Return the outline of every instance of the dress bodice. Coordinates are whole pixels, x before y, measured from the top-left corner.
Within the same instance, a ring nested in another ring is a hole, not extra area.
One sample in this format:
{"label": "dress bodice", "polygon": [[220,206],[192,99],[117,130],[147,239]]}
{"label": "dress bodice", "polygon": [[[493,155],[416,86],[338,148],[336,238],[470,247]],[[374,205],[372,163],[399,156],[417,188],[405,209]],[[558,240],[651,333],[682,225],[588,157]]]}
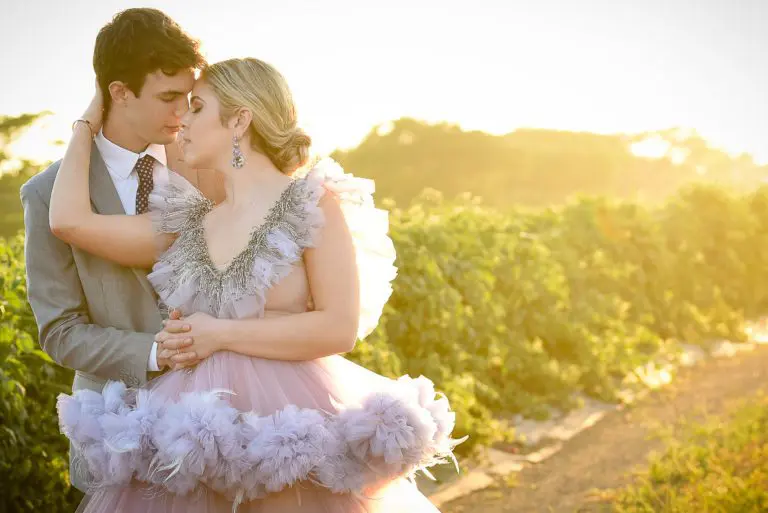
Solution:
{"label": "dress bodice", "polygon": [[[262,317],[269,300],[274,299],[280,309],[295,310],[308,304],[308,289],[302,259],[304,249],[315,245],[323,224],[323,214],[318,203],[326,189],[317,173],[310,173],[292,180],[269,211],[261,224],[254,227],[246,247],[223,268],[217,268],[211,259],[204,234],[203,219],[215,207],[193,185],[177,174],[171,174],[169,184],[153,192],[150,198],[150,209],[159,233],[177,233],[177,238],[168,250],[160,257],[149,277],[161,300],[166,306],[179,309],[186,315],[200,311],[222,318]],[[275,287],[286,278],[290,287]]]}
{"label": "dress bodice", "polygon": [[215,317],[232,319],[265,316],[265,309],[297,314],[311,307],[308,282],[302,258],[305,250],[316,245],[322,235],[324,216],[318,201],[329,191],[337,197],[352,236],[360,275],[361,321],[359,336],[364,337],[374,328],[392,291],[390,283],[396,274],[394,245],[388,235],[388,216],[386,211],[375,208],[373,201],[373,181],[348,175],[331,159],[323,159],[310,169],[295,176],[269,211],[261,224],[254,227],[246,247],[225,267],[218,269],[211,259],[204,233],[203,220],[215,205],[183,177],[171,172],[168,183],[158,186],[150,195],[150,211],[156,231],[161,234],[176,234],[176,240],[160,257],[148,277],[156,291],[163,306],[180,310],[184,316],[203,311]]}

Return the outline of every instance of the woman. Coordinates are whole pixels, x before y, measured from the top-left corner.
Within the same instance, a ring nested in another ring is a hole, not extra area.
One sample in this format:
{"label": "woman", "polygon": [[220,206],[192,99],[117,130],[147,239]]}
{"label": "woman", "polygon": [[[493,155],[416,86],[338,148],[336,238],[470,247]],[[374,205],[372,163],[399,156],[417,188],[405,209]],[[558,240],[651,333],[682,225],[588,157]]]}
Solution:
{"label": "woman", "polygon": [[[101,216],[91,212],[86,193],[90,139],[101,124],[99,102],[85,113],[87,123],[78,123],[57,178],[50,207],[52,231],[69,243],[125,265],[154,267],[148,277],[164,305],[182,313],[182,321],[167,321],[167,330],[156,338],[173,369],[137,390],[127,390],[122,383],[109,383],[101,394],[89,391],[59,397],[61,431],[80,449],[94,480],[86,512],[140,511],[144,513],[178,511],[315,512],[435,512],[434,508],[406,477],[452,456],[454,415],[427,378],[389,380],[340,357],[373,329],[390,294],[394,254],[387,232],[386,213],[373,208],[371,182],[344,173],[333,161],[323,160],[306,172],[296,172],[308,159],[310,140],[297,126],[293,100],[282,76],[270,65],[255,59],[233,59],[206,67],[194,88],[180,138],[186,166],[220,171],[226,178],[226,197],[217,207],[181,176],[171,172],[169,181],[149,194],[149,216]],[[189,331],[178,333],[177,323],[186,324]]]}

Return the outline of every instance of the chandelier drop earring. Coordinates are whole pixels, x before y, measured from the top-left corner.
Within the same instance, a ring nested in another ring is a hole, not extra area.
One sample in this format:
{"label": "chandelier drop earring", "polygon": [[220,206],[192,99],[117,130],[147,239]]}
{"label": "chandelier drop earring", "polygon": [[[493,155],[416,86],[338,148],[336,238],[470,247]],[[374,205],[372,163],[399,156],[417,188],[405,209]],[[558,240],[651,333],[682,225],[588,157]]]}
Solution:
{"label": "chandelier drop earring", "polygon": [[231,163],[233,168],[238,169],[242,168],[245,163],[245,156],[242,152],[239,145],[239,141],[236,134],[233,137],[233,155]]}

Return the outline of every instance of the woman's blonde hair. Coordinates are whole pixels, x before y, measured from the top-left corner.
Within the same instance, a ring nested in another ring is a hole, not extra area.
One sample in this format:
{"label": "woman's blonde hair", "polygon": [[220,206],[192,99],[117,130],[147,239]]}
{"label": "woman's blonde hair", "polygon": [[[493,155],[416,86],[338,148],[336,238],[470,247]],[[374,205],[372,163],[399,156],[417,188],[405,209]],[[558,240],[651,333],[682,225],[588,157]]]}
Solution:
{"label": "woman's blonde hair", "polygon": [[220,102],[222,123],[226,123],[239,108],[246,108],[252,112],[253,118],[248,130],[252,148],[268,157],[276,167],[288,175],[305,164],[309,158],[311,139],[297,124],[296,111],[292,95],[285,79],[273,66],[254,58],[224,60],[206,67],[201,74],[201,79],[210,85]]}

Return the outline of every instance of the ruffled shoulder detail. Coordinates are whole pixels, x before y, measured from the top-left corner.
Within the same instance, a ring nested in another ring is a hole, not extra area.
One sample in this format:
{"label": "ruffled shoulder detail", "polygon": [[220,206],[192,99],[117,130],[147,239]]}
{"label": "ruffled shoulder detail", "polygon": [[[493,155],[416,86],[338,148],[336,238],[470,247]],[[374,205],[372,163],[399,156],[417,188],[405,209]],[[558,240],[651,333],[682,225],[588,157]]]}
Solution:
{"label": "ruffled shoulder detail", "polygon": [[[305,180],[307,191],[329,191],[337,197],[346,222],[352,235],[359,275],[360,293],[360,314],[358,338],[362,339],[369,335],[377,326],[385,305],[392,293],[391,283],[397,275],[397,269],[394,265],[396,254],[393,242],[389,235],[389,215],[387,211],[377,208],[374,202],[375,183],[372,179],[361,178],[345,172],[337,162],[330,158],[325,158],[320,160],[306,172]],[[322,194],[316,192],[312,195],[318,198],[308,202],[315,206]]]}
{"label": "ruffled shoulder detail", "polygon": [[180,233],[201,220],[213,208],[214,203],[208,199],[193,185],[179,174],[169,170],[168,174],[169,178],[167,184],[157,185],[149,195],[149,210],[155,229],[157,233]]}

